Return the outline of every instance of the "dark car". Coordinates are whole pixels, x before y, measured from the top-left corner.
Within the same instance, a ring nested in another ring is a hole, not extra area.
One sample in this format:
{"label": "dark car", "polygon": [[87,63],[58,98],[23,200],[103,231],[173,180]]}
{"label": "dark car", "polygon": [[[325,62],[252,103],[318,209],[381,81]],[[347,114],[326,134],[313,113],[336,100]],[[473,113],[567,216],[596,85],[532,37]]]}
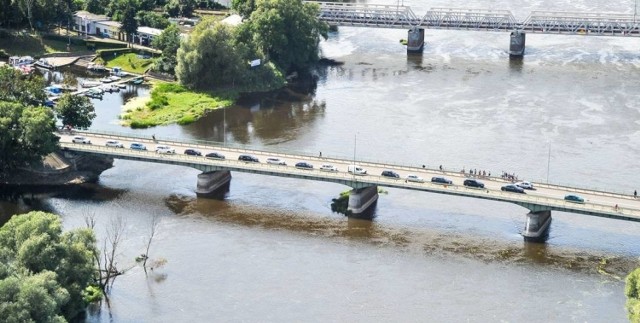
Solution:
{"label": "dark car", "polygon": [[309,163],[305,162],[299,162],[295,164],[296,169],[297,168],[304,169],[313,169],[313,165]]}
{"label": "dark car", "polygon": [[501,190],[504,191],[519,193],[526,194],[523,188],[513,184],[509,184],[501,187]]}
{"label": "dark car", "polygon": [[432,177],[431,180],[432,183],[447,184],[452,184],[452,181],[444,177],[438,176],[436,177]]}
{"label": "dark car", "polygon": [[202,153],[199,151],[195,149],[186,149],[184,152],[184,154],[188,155],[197,156],[202,156]]}
{"label": "dark car", "polygon": [[399,174],[396,173],[396,172],[389,170],[384,170],[381,174],[381,176],[393,178],[400,178]]}
{"label": "dark car", "polygon": [[484,183],[483,183],[480,181],[473,179],[466,179],[463,184],[464,184],[464,186],[479,188],[484,188]]}
{"label": "dark car", "polygon": [[225,156],[219,153],[215,152],[213,152],[206,154],[205,157],[211,159],[225,159]]}
{"label": "dark car", "polygon": [[582,197],[575,195],[571,194],[564,196],[564,200],[568,202],[577,203],[581,204],[584,203],[584,199]]}
{"label": "dark car", "polygon": [[240,155],[238,158],[239,161],[250,162],[254,162],[259,163],[259,159],[256,157],[251,155],[247,155],[243,154],[244,155]]}

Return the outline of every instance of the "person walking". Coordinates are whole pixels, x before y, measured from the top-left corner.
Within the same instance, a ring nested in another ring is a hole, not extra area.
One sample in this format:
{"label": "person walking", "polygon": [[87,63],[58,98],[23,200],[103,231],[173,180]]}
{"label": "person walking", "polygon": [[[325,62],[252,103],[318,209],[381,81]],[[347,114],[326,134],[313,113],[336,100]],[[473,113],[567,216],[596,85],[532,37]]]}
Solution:
{"label": "person walking", "polygon": [[634,190],[634,199],[637,198],[637,190]]}
{"label": "person walking", "polygon": [[319,155],[320,159],[322,157],[322,153],[320,150]]}

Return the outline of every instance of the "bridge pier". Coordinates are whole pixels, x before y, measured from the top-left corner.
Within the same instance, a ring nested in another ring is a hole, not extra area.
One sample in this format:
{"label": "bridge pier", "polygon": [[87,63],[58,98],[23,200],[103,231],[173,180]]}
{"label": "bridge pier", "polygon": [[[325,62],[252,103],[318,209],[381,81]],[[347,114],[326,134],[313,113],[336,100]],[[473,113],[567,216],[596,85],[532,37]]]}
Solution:
{"label": "bridge pier", "polygon": [[525,47],[526,34],[519,30],[513,30],[510,35],[510,45],[509,52],[510,56],[521,57],[524,55]]}
{"label": "bridge pier", "polygon": [[543,242],[547,239],[550,228],[550,225],[552,221],[551,212],[550,210],[531,212],[527,214],[527,219],[525,225],[524,231],[522,233],[525,241],[539,242]]}
{"label": "bridge pier", "polygon": [[198,175],[197,185],[196,192],[197,196],[203,196],[203,197],[215,195],[221,190],[224,190],[228,185],[231,179],[231,175],[230,171],[214,171],[212,172],[204,172]]}
{"label": "bridge pier", "polygon": [[352,214],[357,215],[367,213],[377,200],[378,198],[378,190],[377,186],[370,186],[358,189],[353,189],[350,193],[348,203],[348,211],[351,211]]}
{"label": "bridge pier", "polygon": [[423,51],[424,43],[424,29],[420,28],[413,28],[408,31],[407,44],[407,53],[419,53]]}

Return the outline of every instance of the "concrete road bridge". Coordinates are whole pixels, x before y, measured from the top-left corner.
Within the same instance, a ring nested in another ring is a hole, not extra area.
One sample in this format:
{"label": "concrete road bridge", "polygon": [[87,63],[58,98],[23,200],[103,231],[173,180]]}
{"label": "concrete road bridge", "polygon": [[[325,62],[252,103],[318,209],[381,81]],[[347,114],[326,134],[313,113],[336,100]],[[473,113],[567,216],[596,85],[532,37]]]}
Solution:
{"label": "concrete road bridge", "polygon": [[307,1],[317,3],[320,7],[319,18],[333,26],[351,26],[381,28],[392,28],[409,29],[407,49],[410,52],[418,52],[422,50],[424,43],[424,29],[472,30],[477,31],[510,32],[510,54],[515,57],[524,55],[526,33],[564,35],[603,36],[640,37],[640,19],[633,14],[542,11],[533,11],[522,21],[517,20],[509,10],[441,8],[431,8],[422,16],[415,14],[409,6]]}
{"label": "concrete road bridge", "polygon": [[[367,214],[378,199],[378,187],[380,186],[512,203],[529,209],[523,235],[528,240],[543,240],[551,222],[551,211],[561,211],[620,220],[640,222],[640,200],[631,195],[573,187],[535,183],[536,190],[527,190],[526,195],[502,191],[500,187],[510,183],[498,177],[486,177],[479,179],[485,183],[484,189],[467,187],[462,184],[470,175],[459,172],[404,165],[369,162],[362,160],[353,160],[314,156],[244,148],[222,146],[216,143],[164,140],[132,136],[127,134],[87,132],[77,132],[74,136],[83,136],[91,140],[92,144],[71,143],[74,135],[59,134],[62,150],[83,154],[94,154],[120,159],[185,166],[203,171],[198,176],[196,192],[199,196],[207,196],[227,187],[231,179],[231,171],[273,176],[338,183],[352,188],[349,200],[349,209],[354,215]],[[348,166],[354,164],[367,169],[367,175],[357,175],[347,172]],[[435,176],[443,176],[453,181],[451,185],[434,184],[429,180]],[[584,197],[585,203],[572,203],[563,199],[568,193]],[[157,145],[167,145],[175,150],[175,154],[162,154],[155,151]],[[260,159],[259,163],[238,161],[240,154],[250,154]],[[212,151],[225,155],[226,159],[210,159],[203,156]],[[401,178],[392,178],[380,176],[383,170],[391,170],[399,174]],[[293,166],[300,161],[311,163],[314,169],[300,169]],[[265,163],[270,156],[284,161],[287,165],[278,165]],[[118,140],[125,148],[109,147],[105,145],[107,140]],[[319,170],[321,164],[330,164],[338,168],[336,172]],[[424,178],[424,182],[405,181],[409,173]],[[128,147],[134,142],[144,144],[148,150],[133,150]],[[182,152],[189,148],[200,150],[202,156],[187,155]]]}

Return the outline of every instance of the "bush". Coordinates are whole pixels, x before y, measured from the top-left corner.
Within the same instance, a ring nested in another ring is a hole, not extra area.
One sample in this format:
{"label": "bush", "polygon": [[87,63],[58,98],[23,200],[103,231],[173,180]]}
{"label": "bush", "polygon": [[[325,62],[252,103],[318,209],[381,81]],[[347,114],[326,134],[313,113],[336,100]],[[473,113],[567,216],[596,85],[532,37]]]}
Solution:
{"label": "bush", "polygon": [[193,115],[189,114],[185,115],[176,122],[180,125],[186,125],[192,123],[196,121],[196,119]]}
{"label": "bush", "polygon": [[103,59],[107,59],[111,58],[115,55],[113,54],[119,55],[132,52],[133,50],[129,48],[112,48],[108,49],[104,49],[98,50],[96,52],[97,56],[98,56]]}
{"label": "bush", "polygon": [[637,268],[629,274],[626,278],[625,294],[627,298],[626,306],[629,320],[635,323],[640,322],[640,268]]}
{"label": "bush", "polygon": [[0,50],[0,59],[6,59],[10,57],[10,56],[5,50],[1,49]]}
{"label": "bush", "polygon": [[136,120],[131,122],[130,127],[133,129],[139,129],[148,128],[155,125],[145,121],[140,121]]}
{"label": "bush", "polygon": [[158,109],[162,108],[168,105],[168,98],[164,95],[160,93],[154,91],[151,96],[151,100],[147,105],[152,111]]}

